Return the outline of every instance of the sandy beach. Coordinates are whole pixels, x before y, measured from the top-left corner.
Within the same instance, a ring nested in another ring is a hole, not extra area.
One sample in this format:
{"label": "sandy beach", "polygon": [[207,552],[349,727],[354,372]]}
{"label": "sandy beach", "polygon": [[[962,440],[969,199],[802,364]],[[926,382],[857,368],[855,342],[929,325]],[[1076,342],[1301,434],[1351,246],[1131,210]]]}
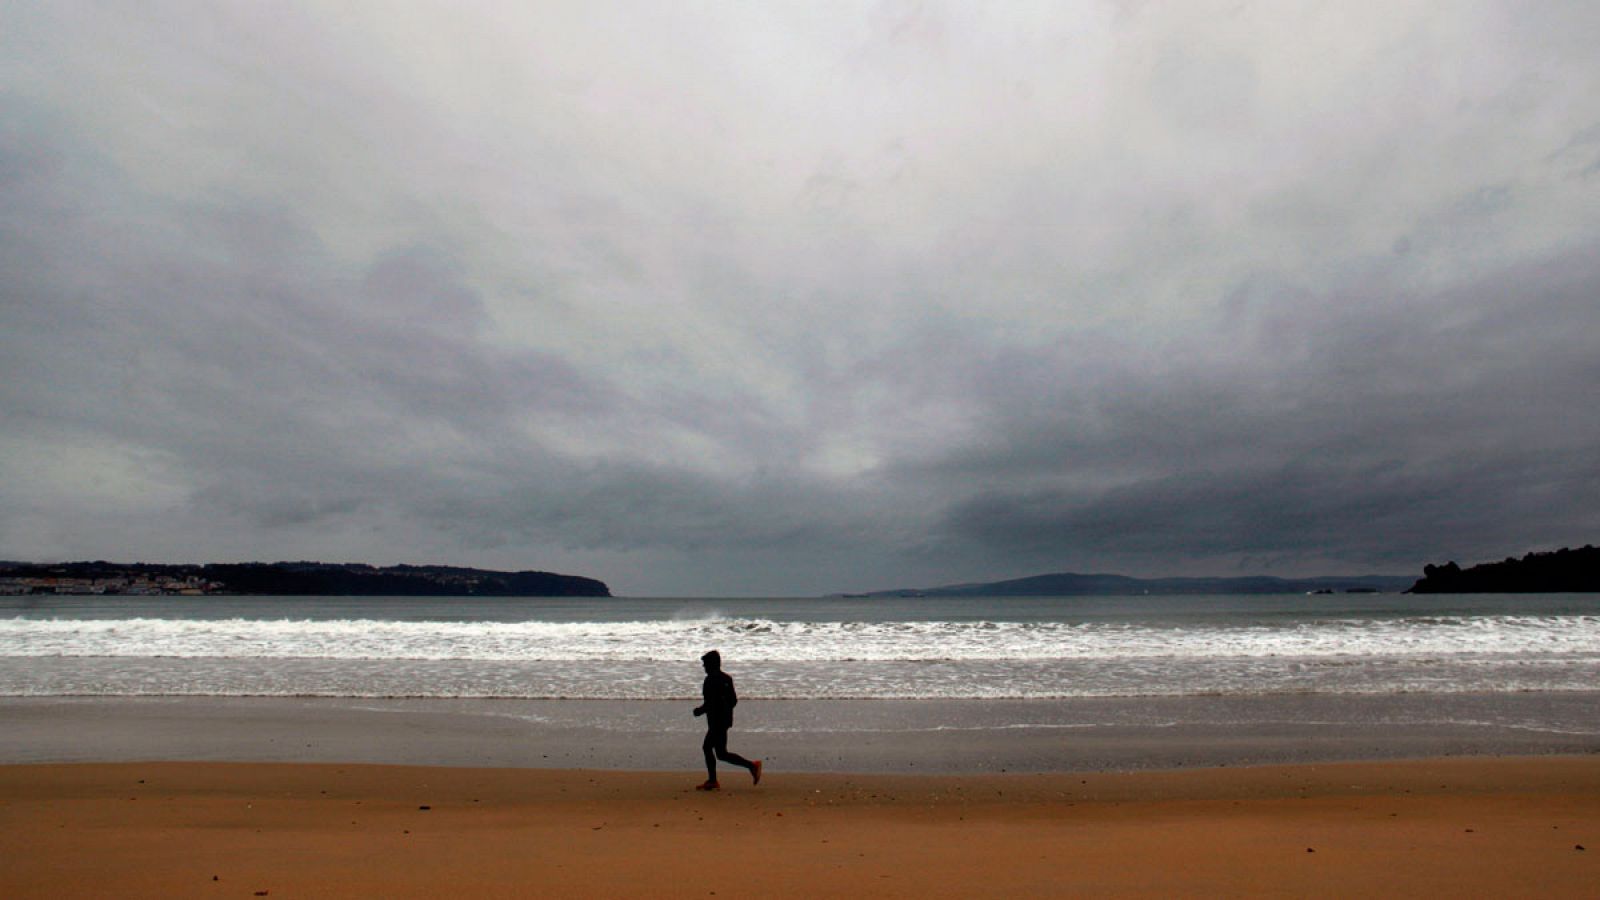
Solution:
{"label": "sandy beach", "polygon": [[[1499,697],[1252,700],[1138,700],[1143,720],[1097,702],[923,704],[886,702],[756,703],[734,731],[733,749],[769,760],[768,776],[759,787],[732,770],[717,794],[698,793],[698,725],[677,703],[327,700],[282,698],[7,698],[0,702],[0,894],[10,897],[647,896],[892,896],[1191,895],[1593,897],[1600,878],[1600,749],[1591,733],[1592,697],[1513,695]],[[1572,732],[1517,725],[1535,711],[1546,721],[1574,721]],[[1455,703],[1439,725],[1411,705]]]}
{"label": "sandy beach", "polygon": [[715,795],[690,790],[697,773],[314,764],[155,763],[0,766],[0,888],[10,897],[727,896],[891,896],[1192,895],[1593,897],[1600,880],[1600,757],[1466,759],[1204,769],[1173,772],[936,776],[773,773],[758,787],[730,775]]}

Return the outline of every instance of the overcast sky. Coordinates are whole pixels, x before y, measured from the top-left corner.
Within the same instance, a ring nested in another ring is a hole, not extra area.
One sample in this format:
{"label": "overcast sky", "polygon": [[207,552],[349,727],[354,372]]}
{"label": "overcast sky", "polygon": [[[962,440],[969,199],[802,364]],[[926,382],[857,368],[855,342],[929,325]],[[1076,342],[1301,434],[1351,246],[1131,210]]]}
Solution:
{"label": "overcast sky", "polygon": [[1600,540],[1600,3],[1579,2],[855,3],[72,2],[0,3],[0,558],[193,562],[292,559],[453,564],[590,574],[626,595],[816,594],[1080,571],[1154,575],[1400,573]]}

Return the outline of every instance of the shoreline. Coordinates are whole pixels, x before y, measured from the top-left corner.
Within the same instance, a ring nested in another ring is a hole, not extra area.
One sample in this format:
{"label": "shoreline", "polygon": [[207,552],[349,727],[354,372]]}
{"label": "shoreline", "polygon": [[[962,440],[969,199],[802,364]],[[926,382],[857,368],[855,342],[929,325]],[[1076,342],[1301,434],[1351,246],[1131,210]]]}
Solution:
{"label": "shoreline", "polygon": [[719,793],[696,793],[691,773],[333,764],[151,762],[0,766],[0,845],[8,849],[0,885],[7,896],[319,896],[887,896],[1189,895],[1400,896],[1585,896],[1600,882],[1600,755],[1338,763],[1153,772],[939,775],[855,775],[772,772],[759,787],[730,776]]}
{"label": "shoreline", "polygon": [[[774,771],[955,774],[1153,770],[1472,756],[1600,755],[1600,691],[1546,694],[1095,698],[1013,701],[943,700],[790,701],[749,699],[739,707],[729,749],[771,761]],[[703,723],[690,716],[690,702],[656,701],[166,697],[0,697],[0,764],[139,761],[336,763],[689,772],[699,769]]]}

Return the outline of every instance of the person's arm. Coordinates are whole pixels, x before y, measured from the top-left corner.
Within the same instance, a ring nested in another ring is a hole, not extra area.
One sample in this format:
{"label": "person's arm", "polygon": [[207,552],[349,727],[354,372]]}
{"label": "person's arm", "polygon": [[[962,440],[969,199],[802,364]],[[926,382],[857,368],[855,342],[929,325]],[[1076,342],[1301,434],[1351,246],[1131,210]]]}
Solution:
{"label": "person's arm", "polygon": [[726,692],[727,708],[731,711],[737,704],[738,700],[734,686],[733,680],[730,675],[726,681]]}

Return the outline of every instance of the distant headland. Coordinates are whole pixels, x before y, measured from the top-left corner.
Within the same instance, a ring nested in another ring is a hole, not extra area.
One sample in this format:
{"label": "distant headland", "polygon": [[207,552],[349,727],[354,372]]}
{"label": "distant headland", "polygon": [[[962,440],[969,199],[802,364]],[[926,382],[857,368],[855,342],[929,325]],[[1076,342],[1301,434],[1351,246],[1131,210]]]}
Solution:
{"label": "distant headland", "polygon": [[1409,589],[1411,593],[1533,593],[1600,592],[1600,548],[1587,545],[1576,550],[1565,548],[1553,552],[1529,553],[1520,559],[1508,558],[1500,562],[1480,564],[1463,570],[1453,561],[1440,566],[1428,565],[1424,567],[1424,577]]}
{"label": "distant headland", "polygon": [[1059,572],[998,581],[876,591],[838,596],[868,598],[891,597],[1016,597],[1238,594],[1431,593],[1533,593],[1600,592],[1600,548],[1588,546],[1534,554],[1462,569],[1454,562],[1424,566],[1424,577],[1377,574],[1294,578],[1268,576],[1140,578],[1116,574]]}
{"label": "distant headland", "polygon": [[403,565],[380,567],[356,563],[293,562],[180,565],[94,561],[45,564],[0,561],[0,593],[205,595],[210,594],[375,596],[481,596],[498,597],[539,596],[611,597],[609,586],[597,579],[539,571],[510,572],[457,567]]}
{"label": "distant headland", "polygon": [[1121,596],[1151,594],[1173,595],[1400,592],[1413,582],[1412,576],[1370,575],[1282,578],[1270,576],[1139,578],[1115,574],[1052,573],[1002,581],[948,585],[933,588],[888,590],[846,596],[873,597],[917,597],[1003,596],[1014,597],[1064,596]]}

